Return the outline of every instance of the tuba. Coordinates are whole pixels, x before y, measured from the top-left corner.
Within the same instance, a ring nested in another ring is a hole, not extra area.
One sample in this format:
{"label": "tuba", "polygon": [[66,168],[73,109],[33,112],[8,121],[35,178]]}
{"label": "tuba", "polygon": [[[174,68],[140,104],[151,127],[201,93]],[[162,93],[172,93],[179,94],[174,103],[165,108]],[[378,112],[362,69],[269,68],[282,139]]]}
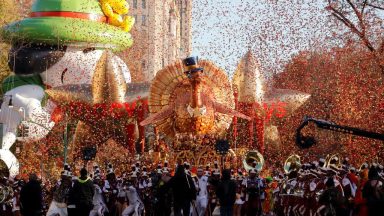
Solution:
{"label": "tuba", "polygon": [[[261,171],[263,167],[264,163],[264,158],[261,153],[256,150],[250,150],[244,155],[243,160],[243,165],[244,169],[248,172],[252,169],[254,168],[258,171]],[[253,168],[252,163],[256,162],[256,167],[254,167]]]}
{"label": "tuba", "polygon": [[300,156],[296,154],[291,154],[286,160],[284,164],[284,169],[285,173],[289,173],[292,170],[298,171],[300,169],[301,165]]}
{"label": "tuba", "polygon": [[13,189],[11,187],[2,185],[1,183],[0,186],[0,204],[2,204],[6,203],[13,200],[12,199],[12,198],[14,194],[13,193]]}
{"label": "tuba", "polygon": [[367,162],[363,162],[365,163],[362,163],[358,170],[359,173],[363,171],[364,170],[369,168],[369,164]]}
{"label": "tuba", "polygon": [[337,167],[338,168],[342,167],[341,166],[341,162],[340,157],[338,154],[333,154],[335,155],[332,155],[328,157],[327,158],[326,163],[326,167],[329,168],[330,168],[331,165],[333,165]]}

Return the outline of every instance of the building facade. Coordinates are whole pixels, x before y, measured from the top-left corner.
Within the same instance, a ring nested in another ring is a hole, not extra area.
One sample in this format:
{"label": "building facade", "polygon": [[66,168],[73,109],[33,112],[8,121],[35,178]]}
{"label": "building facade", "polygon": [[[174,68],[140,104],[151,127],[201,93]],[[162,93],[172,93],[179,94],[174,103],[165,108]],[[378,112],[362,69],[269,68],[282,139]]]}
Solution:
{"label": "building facade", "polygon": [[153,79],[157,71],[170,64],[177,59],[187,57],[191,52],[192,41],[191,32],[192,10],[192,0],[128,0],[130,7],[129,15],[135,17],[136,21],[131,33],[134,40],[133,46],[129,49],[122,53],[122,57],[129,66],[132,76],[133,82],[149,81]]}

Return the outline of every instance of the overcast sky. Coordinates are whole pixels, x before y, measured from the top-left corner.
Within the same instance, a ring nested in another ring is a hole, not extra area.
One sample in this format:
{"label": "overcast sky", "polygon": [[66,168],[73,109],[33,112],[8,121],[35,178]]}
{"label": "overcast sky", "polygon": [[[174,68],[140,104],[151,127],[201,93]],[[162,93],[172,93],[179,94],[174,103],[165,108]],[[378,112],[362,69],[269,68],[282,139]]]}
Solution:
{"label": "overcast sky", "polygon": [[338,35],[333,35],[327,30],[335,23],[330,21],[330,17],[328,12],[324,10],[326,1],[314,0],[217,0],[193,0],[193,54],[198,55],[202,58],[213,60],[227,71],[230,76],[233,73],[239,60],[249,47],[254,51],[267,74],[274,72],[279,72],[283,66],[291,56],[299,51],[332,44],[339,44]]}

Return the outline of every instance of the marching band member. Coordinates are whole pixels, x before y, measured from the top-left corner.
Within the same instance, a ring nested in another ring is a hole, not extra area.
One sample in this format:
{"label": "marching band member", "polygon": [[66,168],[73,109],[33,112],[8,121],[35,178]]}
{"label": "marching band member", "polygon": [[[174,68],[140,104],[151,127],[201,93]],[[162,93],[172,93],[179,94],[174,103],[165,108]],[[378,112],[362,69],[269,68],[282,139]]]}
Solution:
{"label": "marching band member", "polygon": [[[350,166],[349,165],[349,170],[346,170],[347,172],[342,180],[343,190],[344,188],[345,199],[348,201],[347,206],[350,210],[349,214],[352,215],[353,213],[353,206],[356,194],[358,182],[358,178],[357,177],[354,173],[355,168]],[[343,167],[346,169],[347,169],[347,167]]]}
{"label": "marching band member", "polygon": [[191,176],[192,172],[191,174],[190,168],[190,164],[188,162],[184,162],[184,166],[185,172],[187,175]]}
{"label": "marching band member", "polygon": [[104,182],[103,191],[105,198],[106,203],[110,214],[113,215],[117,214],[118,210],[117,202],[118,188],[116,176],[113,169],[113,165],[109,163],[108,162],[107,168],[107,172],[106,179]]}
{"label": "marching band member", "polygon": [[325,167],[326,160],[324,158],[320,158],[318,162],[318,167],[322,168]]}
{"label": "marching band member", "polygon": [[262,211],[262,207],[261,205],[262,201],[264,198],[264,185],[262,179],[258,177],[258,171],[254,168],[253,168],[249,170],[249,175],[245,182],[245,188],[247,207],[247,215],[251,216],[252,215],[261,215]]}
{"label": "marching band member", "polygon": [[100,170],[98,166],[95,167],[95,171],[93,175],[94,189],[93,204],[93,208],[90,213],[90,216],[102,216],[105,214],[104,213],[108,212],[107,206],[104,199],[103,194],[103,192],[101,188],[102,185],[101,176]]}
{"label": "marching band member", "polygon": [[64,164],[64,169],[61,174],[61,180],[58,182],[53,190],[53,199],[46,215],[49,216],[54,216],[58,215],[62,216],[66,216],[68,215],[67,206],[67,201],[72,184],[71,179],[72,179],[72,175],[70,171],[70,167],[68,164]]}
{"label": "marching band member", "polygon": [[267,177],[266,179],[265,177],[266,182],[265,193],[265,200],[264,200],[262,209],[263,211],[263,215],[268,215],[272,214],[273,210],[273,206],[274,201],[273,196],[273,190],[275,189],[275,185],[277,187],[273,182],[273,178],[271,177]]}
{"label": "marching band member", "polygon": [[193,178],[194,180],[197,191],[196,203],[196,207],[198,215],[201,216],[205,215],[206,210],[208,205],[208,189],[207,191],[208,183],[208,177],[204,175],[203,176],[204,172],[203,168],[199,167],[197,170],[197,176]]}
{"label": "marching band member", "polygon": [[214,163],[214,168],[212,174],[212,175],[209,179],[208,192],[210,196],[209,197],[209,202],[208,209],[209,209],[211,214],[213,213],[217,205],[218,201],[216,195],[216,188],[220,180],[220,170],[218,167],[218,163],[216,160]]}
{"label": "marching band member", "polygon": [[21,191],[20,182],[17,178],[15,178],[13,184],[13,189],[14,195],[12,199],[12,210],[13,216],[19,216],[21,215],[20,210],[20,189]]}
{"label": "marching band member", "polygon": [[145,214],[151,215],[150,208],[151,202],[151,198],[152,182],[150,178],[148,178],[147,169],[145,166],[142,169],[142,173],[139,179],[139,184],[138,188],[140,197],[141,199],[144,203],[145,210]]}
{"label": "marching band member", "polygon": [[126,195],[124,189],[124,178],[118,177],[116,178],[117,182],[117,193],[116,198],[117,200],[116,205],[116,209],[117,215],[121,215],[122,211],[123,212],[125,204],[127,203]]}
{"label": "marching band member", "polygon": [[157,166],[157,174],[161,175],[162,173],[162,165],[159,163]]}
{"label": "marching band member", "polygon": [[128,216],[133,213],[134,216],[138,216],[142,214],[141,213],[144,207],[143,203],[140,198],[136,189],[135,185],[137,184],[136,179],[137,181],[137,175],[135,171],[126,182],[126,184],[124,188],[125,194],[129,204],[124,210],[122,214],[122,216]]}
{"label": "marching band member", "polygon": [[165,162],[164,160],[163,173],[165,171],[169,173],[170,169],[169,171],[169,164],[167,160]]}
{"label": "marching band member", "polygon": [[240,216],[241,214],[242,206],[244,203],[244,199],[245,199],[243,191],[243,184],[242,184],[244,180],[243,175],[243,173],[241,169],[238,169],[238,172],[236,178],[236,183],[237,185],[236,190],[237,190],[235,203],[234,210],[234,215],[236,216]]}
{"label": "marching band member", "polygon": [[379,176],[382,182],[383,180],[384,182],[384,166],[380,164],[378,167],[378,170]]}
{"label": "marching band member", "polygon": [[205,168],[204,175],[208,177],[212,176],[211,175],[210,166],[210,164],[207,164]]}

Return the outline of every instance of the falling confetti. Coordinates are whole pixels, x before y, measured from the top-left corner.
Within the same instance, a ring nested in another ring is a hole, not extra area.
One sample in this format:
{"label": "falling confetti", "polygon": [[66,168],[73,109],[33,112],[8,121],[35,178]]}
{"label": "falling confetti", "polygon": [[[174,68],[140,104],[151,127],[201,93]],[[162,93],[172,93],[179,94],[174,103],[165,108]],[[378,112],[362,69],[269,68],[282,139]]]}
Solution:
{"label": "falling confetti", "polygon": [[[222,75],[210,77],[212,81],[207,85],[204,93],[210,94],[213,101],[218,100],[232,109],[235,103],[233,88],[230,83],[235,74],[239,62],[248,51],[252,51],[258,61],[261,73],[265,80],[261,84],[257,82],[241,91],[255,91],[259,88],[274,89],[290,89],[284,92],[287,100],[271,100],[267,93],[259,102],[256,115],[262,115],[254,132],[259,134],[261,125],[265,130],[275,142],[266,141],[264,156],[267,167],[282,166],[288,155],[299,154],[302,160],[309,161],[335,153],[354,159],[353,163],[358,167],[363,161],[382,160],[384,156],[384,146],[382,142],[360,137],[322,130],[315,127],[308,128],[302,132],[313,135],[318,144],[307,150],[299,149],[295,143],[295,132],[305,115],[384,134],[384,39],[384,3],[380,1],[317,1],[313,0],[291,1],[267,0],[193,0],[191,35],[193,39],[193,53],[223,69]],[[111,25],[105,22],[108,13],[99,8],[94,22],[77,17],[70,21],[60,22],[57,16],[55,22],[46,22],[51,28],[36,35],[37,28],[29,28],[28,25],[38,25],[36,17],[44,19],[45,13],[30,10],[32,1],[6,0],[0,2],[1,24],[5,27],[1,30],[0,51],[0,79],[9,76],[12,70],[19,70],[24,60],[15,58],[8,64],[7,60],[10,48],[14,51],[34,49],[49,50],[50,56],[38,56],[47,62],[31,58],[31,62],[43,62],[44,75],[39,85],[57,90],[66,90],[68,94],[64,98],[74,100],[64,105],[64,100],[42,98],[35,104],[43,104],[44,112],[49,113],[47,121],[56,124],[43,139],[26,142],[17,141],[12,148],[2,150],[16,152],[17,147],[21,152],[16,154],[23,174],[33,171],[42,172],[47,177],[58,170],[66,159],[75,164],[79,160],[74,138],[79,132],[76,128],[87,127],[87,135],[101,135],[108,131],[108,138],[120,137],[122,118],[139,118],[149,117],[147,107],[151,105],[149,86],[157,87],[162,77],[142,83],[135,82],[152,76],[143,75],[140,71],[148,65],[141,65],[142,52],[132,57],[138,60],[124,62],[116,56],[114,67],[122,70],[125,82],[134,81],[128,88],[127,93],[120,92],[125,101],[92,103],[91,82],[96,65],[105,48],[109,48],[115,51],[128,51],[132,44],[145,49],[150,44],[141,38],[131,38],[129,31],[133,22],[132,16],[126,16],[125,24],[117,21]],[[159,149],[158,130],[149,125],[145,129],[136,122],[129,130],[130,148],[141,152],[145,150],[143,157],[151,158],[150,150]],[[113,140],[100,139],[106,146],[100,145],[97,160],[109,160],[115,163],[128,163],[136,156]],[[233,137],[246,133],[240,126],[235,131],[231,115],[222,115],[216,122],[226,123],[223,131],[234,147],[235,143],[240,146],[248,141],[233,141]],[[159,107],[151,107],[151,114],[157,113],[172,100],[164,96],[158,103]],[[181,82],[176,75],[172,85],[185,84],[187,79],[180,68]],[[161,149],[173,150],[173,143],[164,138]],[[205,110],[186,109],[183,115],[200,114]],[[3,114],[11,99],[4,95]],[[26,72],[42,69],[32,63]],[[15,38],[8,32],[26,33]],[[141,30],[133,28],[132,34],[139,34]],[[170,96],[168,92],[157,89],[161,94]],[[56,62],[65,58],[70,64]],[[36,44],[26,45],[32,38]],[[108,14],[114,18],[123,14]],[[162,59],[150,59],[158,64]],[[96,122],[106,117],[108,121]],[[89,1],[98,6],[97,0]],[[11,23],[16,20],[20,20],[17,25]],[[62,32],[61,37],[57,37],[57,32]],[[170,21],[169,30],[174,29]],[[65,16],[75,16],[70,12]],[[268,144],[276,142],[281,143],[277,145]],[[47,76],[47,70],[53,74]],[[30,111],[24,111],[28,117]],[[99,87],[104,84],[93,84]],[[168,126],[173,122],[165,122]],[[175,87],[170,85],[163,88]],[[12,130],[17,131],[16,125]],[[177,91],[173,94],[182,94]],[[211,83],[221,84],[216,86]]]}

